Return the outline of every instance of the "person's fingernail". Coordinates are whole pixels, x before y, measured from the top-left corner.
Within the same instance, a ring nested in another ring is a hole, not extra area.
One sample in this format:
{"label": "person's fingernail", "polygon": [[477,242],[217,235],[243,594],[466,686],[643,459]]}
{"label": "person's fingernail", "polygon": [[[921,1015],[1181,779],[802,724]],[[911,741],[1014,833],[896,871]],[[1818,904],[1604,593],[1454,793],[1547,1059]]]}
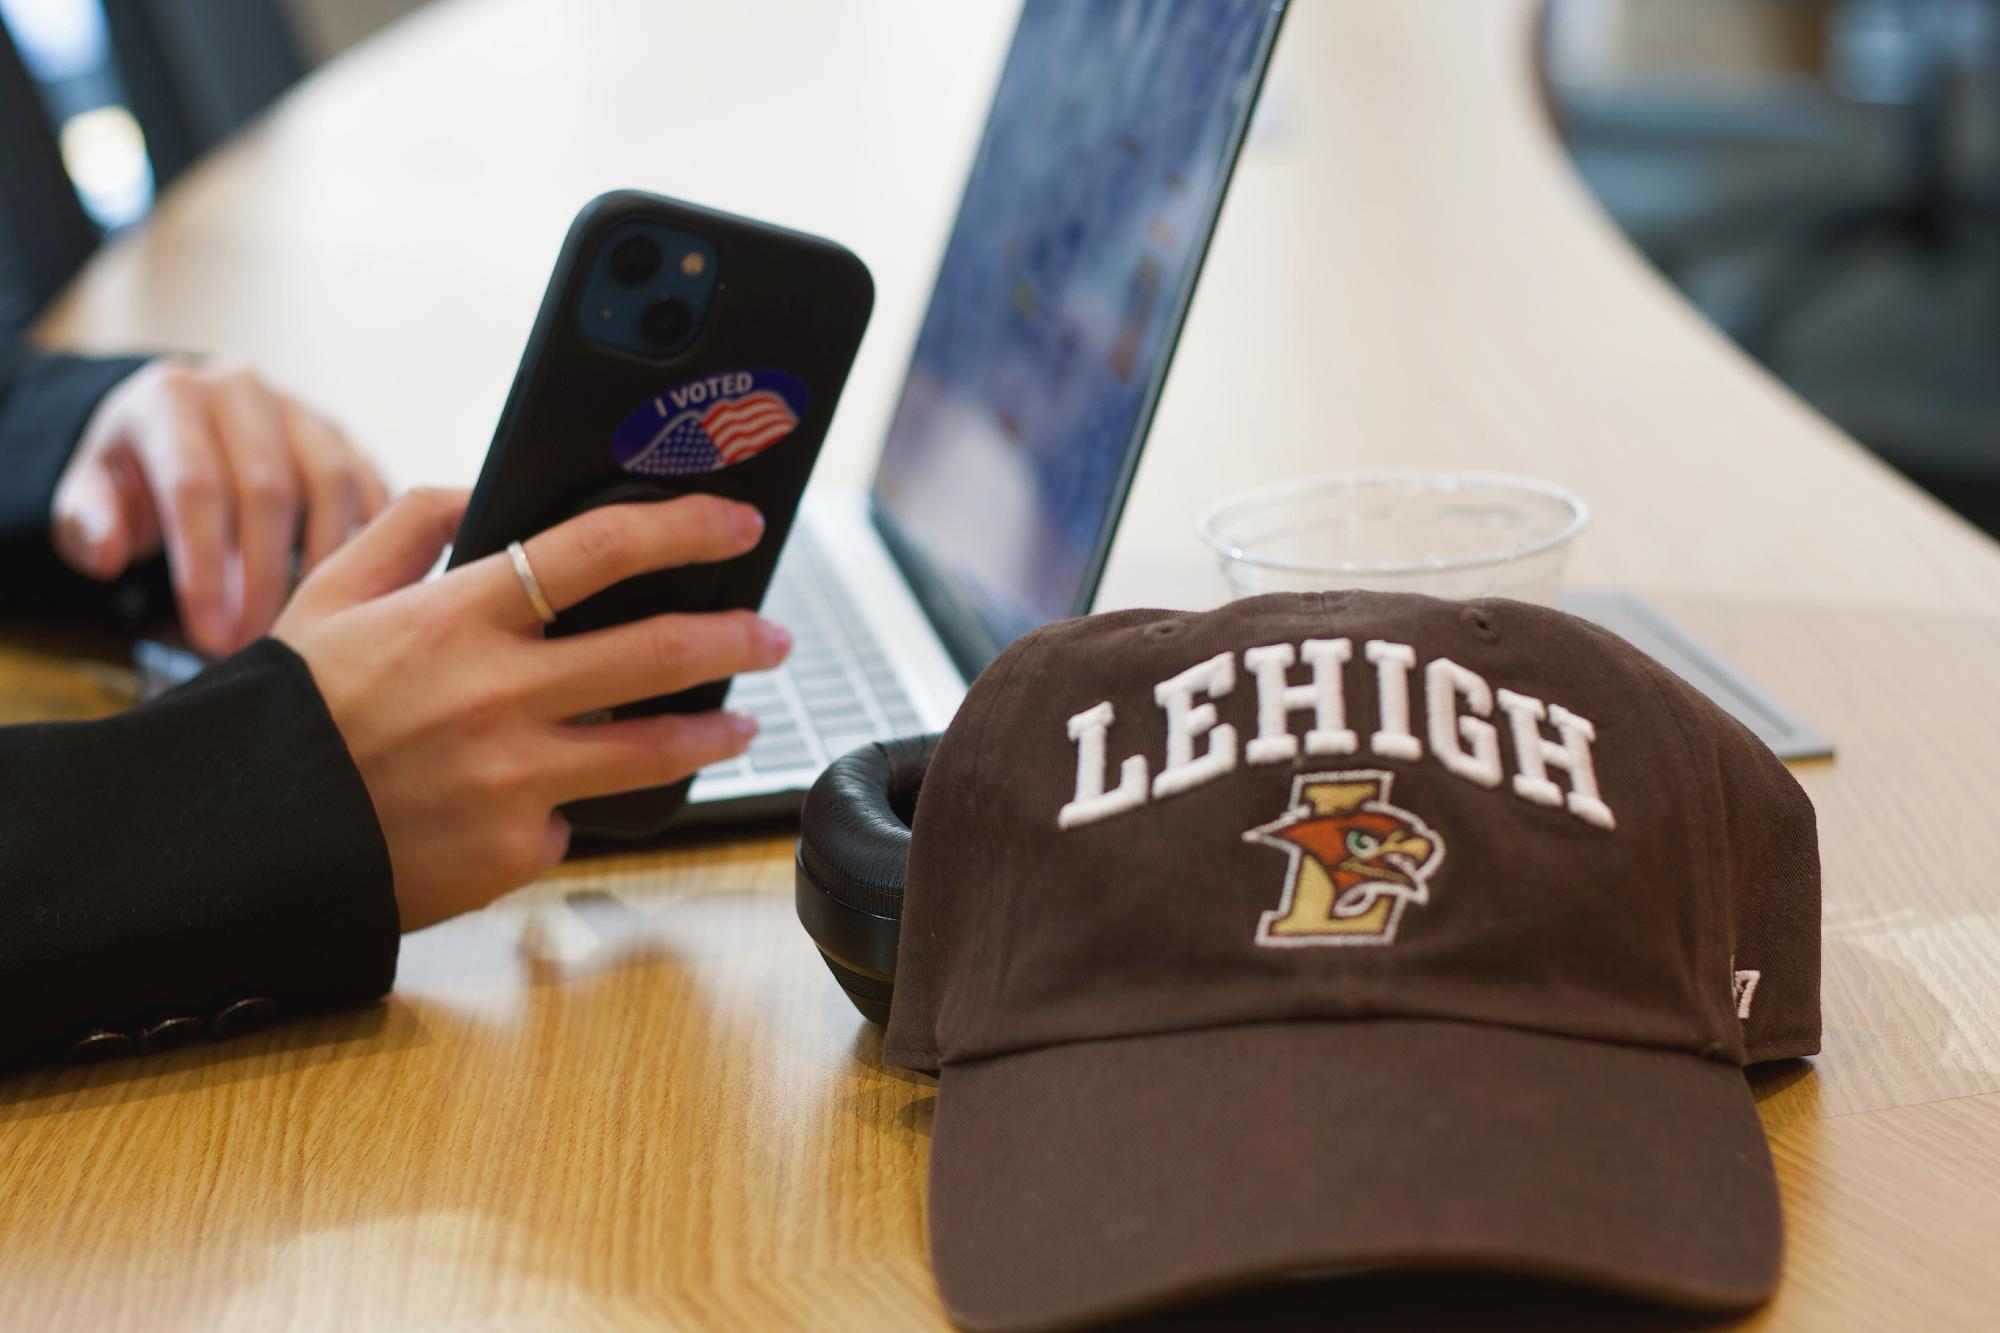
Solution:
{"label": "person's fingernail", "polygon": [[764,517],[756,508],[748,505],[740,505],[737,512],[737,523],[739,534],[744,540],[753,542],[761,537],[766,525]]}
{"label": "person's fingernail", "polygon": [[731,710],[728,714],[730,725],[740,739],[747,741],[755,737],[761,727],[755,715]]}
{"label": "person's fingernail", "polygon": [[789,651],[793,641],[792,636],[785,627],[775,622],[759,617],[757,635],[767,652],[773,656],[781,656]]}

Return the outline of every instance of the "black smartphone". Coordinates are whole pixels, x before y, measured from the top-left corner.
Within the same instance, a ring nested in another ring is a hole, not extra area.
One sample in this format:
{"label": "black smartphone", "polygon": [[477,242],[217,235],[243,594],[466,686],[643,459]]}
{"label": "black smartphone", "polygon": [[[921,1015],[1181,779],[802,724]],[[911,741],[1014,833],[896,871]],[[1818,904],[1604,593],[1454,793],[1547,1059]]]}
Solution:
{"label": "black smartphone", "polygon": [[[631,578],[560,614],[548,634],[580,633],[661,613],[756,608],[763,597],[872,309],[873,280],[859,258],[828,240],[648,194],[623,190],[601,196],[583,207],[568,232],[452,552],[453,567],[490,555],[594,506],[707,492],[756,505],[766,518],[766,533],[754,550],[733,560]],[[689,780],[675,785],[577,802],[562,811],[580,833],[644,837],[664,828],[685,802]],[[729,683],[725,681],[619,707],[614,716],[703,711],[721,705]]]}

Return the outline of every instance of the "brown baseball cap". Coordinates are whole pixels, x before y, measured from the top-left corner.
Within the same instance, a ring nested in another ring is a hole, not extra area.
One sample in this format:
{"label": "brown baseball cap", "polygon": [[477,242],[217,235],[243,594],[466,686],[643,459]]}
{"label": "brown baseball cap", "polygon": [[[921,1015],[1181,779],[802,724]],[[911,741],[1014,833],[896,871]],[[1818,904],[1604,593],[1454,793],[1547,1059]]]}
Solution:
{"label": "brown baseball cap", "polygon": [[1203,614],[1137,610],[1058,623],[1024,637],[980,676],[938,750],[916,809],[886,1057],[939,1075],[929,1202],[931,1246],[945,1306],[964,1327],[1017,1330],[1084,1323],[1263,1278],[1391,1266],[1494,1270],[1585,1282],[1690,1307],[1730,1311],[1766,1300],[1781,1271],[1781,1208],[1766,1144],[1741,1066],[1818,1050],[1819,892],[1814,810],[1765,746],[1695,690],[1617,637],[1563,613],[1519,603],[1350,592],[1256,597]]}

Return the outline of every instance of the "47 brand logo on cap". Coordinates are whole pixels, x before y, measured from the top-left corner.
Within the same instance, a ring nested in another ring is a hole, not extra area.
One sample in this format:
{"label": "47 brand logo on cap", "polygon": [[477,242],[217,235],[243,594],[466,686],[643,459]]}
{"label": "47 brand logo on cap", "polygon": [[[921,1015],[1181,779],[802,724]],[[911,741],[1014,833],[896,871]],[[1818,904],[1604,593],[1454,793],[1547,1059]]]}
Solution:
{"label": "47 brand logo on cap", "polygon": [[1268,845],[1288,853],[1291,861],[1278,907],[1263,914],[1257,933],[1257,944],[1271,946],[1390,944],[1407,905],[1428,903],[1428,879],[1445,854],[1442,839],[1413,813],[1387,801],[1393,775],[1379,769],[1301,775],[1294,780],[1291,808],[1276,820],[1243,833],[1244,840]]}
{"label": "47 brand logo on cap", "polygon": [[695,475],[717,471],[749,460],[780,442],[796,429],[805,412],[808,396],[804,382],[783,370],[749,369],[711,374],[673,387],[632,411],[613,433],[612,451],[622,469],[645,476],[667,477]]}

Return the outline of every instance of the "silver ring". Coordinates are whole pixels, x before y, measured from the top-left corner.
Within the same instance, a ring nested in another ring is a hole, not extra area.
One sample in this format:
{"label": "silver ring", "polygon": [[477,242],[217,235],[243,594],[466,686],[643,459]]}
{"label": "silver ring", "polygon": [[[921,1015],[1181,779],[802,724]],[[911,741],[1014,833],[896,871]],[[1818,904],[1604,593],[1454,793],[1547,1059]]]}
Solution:
{"label": "silver ring", "polygon": [[552,624],[556,619],[556,612],[549,602],[538,581],[523,547],[518,540],[509,543],[506,549],[516,574],[535,613],[544,625]]}

